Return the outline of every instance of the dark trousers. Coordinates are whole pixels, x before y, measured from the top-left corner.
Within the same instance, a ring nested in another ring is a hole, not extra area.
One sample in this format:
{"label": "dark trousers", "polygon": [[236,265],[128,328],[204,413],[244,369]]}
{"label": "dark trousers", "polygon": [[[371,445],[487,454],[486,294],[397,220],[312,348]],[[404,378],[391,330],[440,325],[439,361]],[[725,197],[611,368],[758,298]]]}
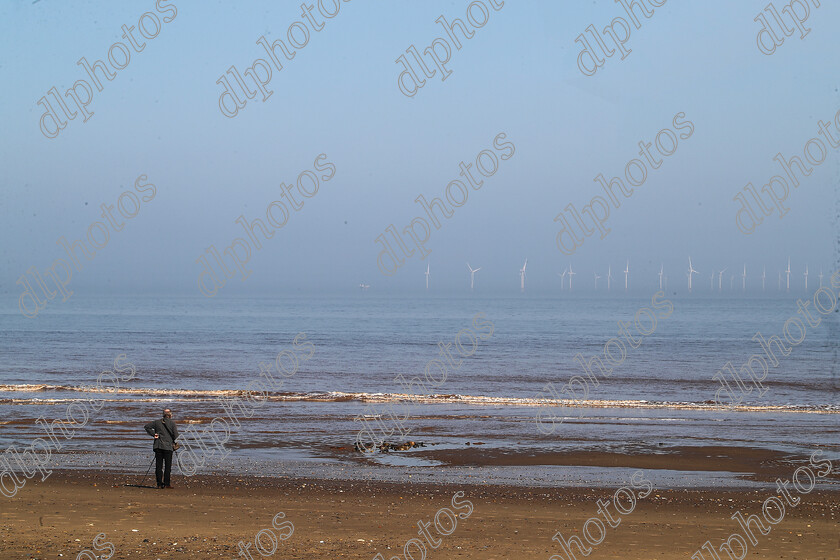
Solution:
{"label": "dark trousers", "polygon": [[169,486],[173,455],[173,451],[170,450],[154,449],[155,454],[156,466],[155,473],[158,486]]}

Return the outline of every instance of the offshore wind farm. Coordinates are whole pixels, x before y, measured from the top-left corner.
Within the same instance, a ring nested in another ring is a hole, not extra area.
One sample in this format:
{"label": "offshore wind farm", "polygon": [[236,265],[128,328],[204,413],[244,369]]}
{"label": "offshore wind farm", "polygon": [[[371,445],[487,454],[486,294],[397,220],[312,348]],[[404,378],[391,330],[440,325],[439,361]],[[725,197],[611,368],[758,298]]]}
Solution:
{"label": "offshore wind farm", "polygon": [[[550,281],[548,290],[542,287],[536,291],[543,293],[547,291],[616,294],[628,294],[640,291],[663,290],[672,293],[735,295],[773,295],[804,292],[825,287],[825,266],[812,267],[810,263],[802,263],[801,282],[792,271],[790,257],[781,263],[775,263],[778,280],[777,287],[768,287],[767,276],[768,265],[764,263],[749,264],[743,261],[737,265],[705,263],[701,267],[708,271],[709,285],[707,289],[704,283],[694,282],[694,277],[702,273],[695,268],[693,257],[687,256],[687,268],[682,269],[687,281],[681,286],[669,289],[667,283],[667,266],[661,261],[658,268],[641,266],[635,272],[633,290],[630,284],[630,258],[625,259],[625,268],[621,271],[624,276],[624,290],[613,291],[612,262],[598,268],[578,269],[582,272],[576,272],[571,262],[558,272],[553,264],[543,268],[540,262],[532,263],[532,269],[527,273],[538,279],[544,274],[556,276],[560,282]],[[526,271],[529,260],[525,259],[523,264],[518,270],[520,293],[526,293]],[[469,291],[476,291],[475,274],[485,267],[473,268],[468,261],[466,265],[469,273]],[[582,273],[593,279],[592,283],[585,283],[575,289],[573,277]],[[430,288],[430,268],[427,262],[424,272],[426,291],[433,292],[435,288]],[[817,270],[818,286],[809,281],[810,270]],[[485,273],[491,278],[500,272],[489,268]],[[724,282],[725,273],[733,268],[738,272],[728,274],[729,283]],[[515,291],[516,283],[510,282],[510,288]],[[747,272],[750,270],[761,270],[760,274]],[[775,264],[770,264],[771,275]],[[370,285],[362,283],[366,290]]]}

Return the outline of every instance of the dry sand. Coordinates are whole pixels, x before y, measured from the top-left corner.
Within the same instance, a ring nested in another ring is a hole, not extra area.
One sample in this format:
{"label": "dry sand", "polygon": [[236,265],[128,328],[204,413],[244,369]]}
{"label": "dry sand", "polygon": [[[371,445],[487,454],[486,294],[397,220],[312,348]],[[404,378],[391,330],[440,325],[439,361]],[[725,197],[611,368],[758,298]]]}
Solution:
{"label": "dry sand", "polygon": [[[562,551],[551,539],[555,533],[580,536],[585,519],[597,515],[597,498],[611,499],[615,490],[575,488],[552,489],[322,480],[199,476],[173,478],[176,489],[164,490],[136,486],[142,477],[90,471],[57,471],[45,482],[30,481],[15,497],[0,501],[0,546],[2,559],[75,559],[102,532],[115,548],[114,559],[239,558],[237,542],[252,541],[259,530],[269,528],[274,515],[282,511],[294,525],[294,535],[280,542],[273,558],[372,558],[380,551],[386,560],[402,553],[405,542],[417,536],[417,520],[430,520],[440,508],[449,506],[453,493],[463,491],[476,508],[437,549],[429,549],[428,559],[470,559],[547,558]],[[768,489],[736,491],[700,490],[655,490],[637,505],[590,555],[589,559],[687,559],[708,539],[717,544],[739,528],[730,517],[735,511],[760,514],[762,501],[776,492]],[[813,490],[766,536],[758,535],[759,545],[750,548],[747,558],[821,560],[840,559],[840,492]],[[265,558],[250,548],[254,559]]]}

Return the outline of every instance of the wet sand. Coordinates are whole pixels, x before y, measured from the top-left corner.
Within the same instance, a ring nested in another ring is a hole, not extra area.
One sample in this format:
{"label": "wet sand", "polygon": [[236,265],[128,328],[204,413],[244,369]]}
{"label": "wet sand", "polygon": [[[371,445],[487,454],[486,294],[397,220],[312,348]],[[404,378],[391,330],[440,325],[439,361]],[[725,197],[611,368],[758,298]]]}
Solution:
{"label": "wet sand", "polygon": [[[200,558],[239,558],[238,541],[252,541],[259,530],[270,528],[273,517],[282,511],[295,528],[288,540],[279,540],[274,558],[372,558],[380,551],[386,560],[403,553],[404,543],[418,536],[417,520],[432,521],[437,510],[451,506],[452,495],[461,490],[475,508],[427,557],[467,559],[544,558],[563,553],[551,537],[556,533],[580,536],[585,519],[598,515],[596,501],[600,498],[611,499],[615,489],[563,488],[529,488],[505,486],[398,483],[279,478],[201,476],[173,478],[174,490],[159,490],[138,485],[143,475],[81,471],[57,471],[45,482],[31,482],[14,497],[0,501],[0,546],[2,558],[71,559],[90,546],[99,532],[115,547],[113,559]],[[718,543],[740,528],[730,517],[735,511],[760,514],[762,501],[777,493],[771,490],[654,490],[648,497],[638,500],[635,510],[620,521],[588,558],[689,558],[708,539]],[[750,549],[749,557],[820,560],[840,558],[840,491],[815,489],[795,508],[789,508],[784,519]],[[251,545],[252,558],[264,558]]]}
{"label": "wet sand", "polygon": [[[412,452],[414,455],[433,459],[448,466],[520,466],[524,467],[541,465],[577,467],[599,467],[645,469],[702,472],[718,472],[741,473],[746,480],[772,483],[777,478],[786,476],[799,465],[808,463],[808,456],[759,447],[703,446],[671,446],[638,448],[636,453],[625,453],[605,451],[534,451],[523,453],[482,447],[472,444],[462,449],[450,449],[438,451],[432,448]],[[836,469],[828,478],[840,481],[840,472]]]}

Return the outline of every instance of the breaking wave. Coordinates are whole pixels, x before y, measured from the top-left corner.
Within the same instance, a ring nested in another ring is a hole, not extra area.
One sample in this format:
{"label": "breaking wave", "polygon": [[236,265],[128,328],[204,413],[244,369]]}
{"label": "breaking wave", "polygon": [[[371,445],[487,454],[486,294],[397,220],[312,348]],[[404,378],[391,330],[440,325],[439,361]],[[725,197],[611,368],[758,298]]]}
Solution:
{"label": "breaking wave", "polygon": [[[585,400],[486,396],[482,395],[444,394],[415,395],[402,393],[370,393],[364,392],[314,391],[310,392],[269,392],[257,398],[271,402],[321,402],[325,403],[344,402],[382,403],[455,404],[482,406],[502,406],[523,407],[552,406],[574,408],[607,408],[697,410],[749,412],[789,412],[831,414],[840,413],[839,405],[744,404],[731,407],[718,405],[713,402],[591,399]],[[0,385],[0,393],[50,393],[71,392],[77,395],[65,397],[54,395],[39,397],[29,395],[16,398],[0,398],[0,404],[56,404],[90,399],[90,397],[80,397],[78,393],[89,393],[110,395],[103,400],[129,402],[158,401],[158,400],[196,402],[245,396],[249,391],[233,389],[211,390],[147,388],[101,388],[97,387],[38,384],[16,384],[12,385]]]}

